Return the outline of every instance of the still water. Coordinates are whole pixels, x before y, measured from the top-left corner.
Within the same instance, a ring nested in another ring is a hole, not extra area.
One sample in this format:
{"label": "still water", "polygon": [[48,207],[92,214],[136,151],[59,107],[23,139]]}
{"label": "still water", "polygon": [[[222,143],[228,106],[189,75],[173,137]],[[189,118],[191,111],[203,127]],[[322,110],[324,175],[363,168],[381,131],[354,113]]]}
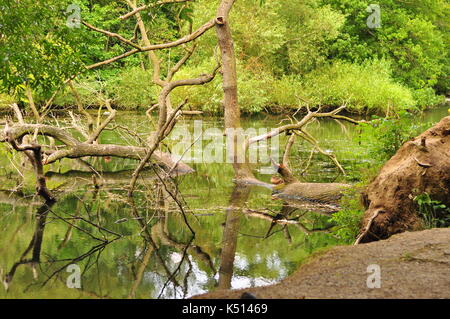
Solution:
{"label": "still water", "polygon": [[[131,207],[126,198],[129,179],[136,162],[131,160],[103,158],[85,159],[98,173],[94,173],[84,162],[66,159],[46,167],[47,183],[59,200],[49,208],[34,194],[34,174],[28,166],[22,167],[22,157],[7,151],[6,145],[0,145],[0,274],[3,284],[0,288],[0,298],[185,298],[221,287],[242,288],[276,283],[290,274],[315,250],[337,244],[341,241],[326,230],[330,225],[329,218],[311,213],[304,214],[292,224],[275,226],[268,232],[272,223],[260,213],[274,215],[281,210],[282,203],[271,198],[271,190],[261,187],[238,189],[233,184],[233,171],[229,163],[188,163],[196,172],[161,181],[158,170],[148,169],[142,174],[135,195],[135,208]],[[312,146],[303,141],[297,141],[291,152],[290,163],[295,175],[308,182],[357,182],[360,169],[371,165],[372,160],[362,144],[359,129],[351,124],[328,120],[314,123],[307,130],[319,141],[322,149],[335,154],[348,174],[343,176],[328,158],[316,152],[311,153]],[[119,112],[116,122],[139,132],[143,139],[149,130],[145,115]],[[272,128],[280,125],[281,116],[259,116],[243,119],[243,128]],[[138,138],[123,131],[104,131],[99,143],[135,144]],[[255,175],[262,181],[269,182],[271,176],[270,163],[254,166]],[[447,107],[429,111],[419,121],[436,122],[447,114]],[[202,118],[204,128],[223,129],[220,118]],[[178,125],[191,133],[194,129],[194,118],[186,118]],[[282,150],[288,137],[282,135],[279,142]],[[168,147],[175,145],[179,136],[167,141]],[[310,166],[306,173],[302,172],[310,159]],[[259,145],[262,149],[271,145]],[[204,143],[196,147],[207,147]]]}

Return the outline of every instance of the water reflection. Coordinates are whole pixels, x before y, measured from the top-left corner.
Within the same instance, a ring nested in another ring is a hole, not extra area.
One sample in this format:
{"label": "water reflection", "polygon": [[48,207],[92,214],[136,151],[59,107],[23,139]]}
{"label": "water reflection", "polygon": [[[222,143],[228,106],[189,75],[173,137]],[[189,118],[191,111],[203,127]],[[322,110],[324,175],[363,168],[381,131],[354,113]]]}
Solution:
{"label": "water reflection", "polygon": [[[22,170],[20,158],[11,158],[0,144],[0,277],[8,289],[0,288],[0,298],[183,298],[220,288],[240,288],[277,282],[292,273],[305,258],[318,248],[337,244],[338,240],[328,233],[329,216],[309,213],[281,200],[272,200],[272,190],[259,187],[238,187],[232,183],[233,172],[230,165],[193,163],[196,172],[187,175],[167,177],[164,172],[148,167],[139,178],[133,205],[127,200],[125,187],[136,163],[121,159],[88,159],[88,163],[76,160],[63,160],[50,166],[46,176],[48,185],[57,196],[58,202],[46,206],[41,199],[34,196],[34,180],[30,182],[32,173]],[[358,143],[358,130],[330,121],[308,129],[323,142],[322,149],[333,149],[349,174],[357,164],[371,162]],[[314,155],[309,172],[301,176],[303,182],[334,182],[338,172],[324,158]],[[298,177],[310,155],[310,146],[298,143],[292,151],[291,161],[294,174]],[[81,289],[67,288],[67,264],[75,263],[81,267]],[[274,127],[281,119],[269,118],[243,121],[244,126]],[[135,121],[137,130],[145,134],[145,122],[134,114],[118,118],[125,123]],[[100,138],[106,142],[121,139],[111,131]],[[259,174],[258,178],[267,182],[270,176]],[[220,127],[221,122],[213,122],[214,126]],[[23,177],[13,166],[19,167]]]}
{"label": "water reflection", "polygon": [[223,289],[227,289],[231,288],[231,282],[233,275],[233,266],[236,253],[237,239],[240,227],[240,221],[243,207],[249,196],[251,188],[247,185],[236,185],[234,188],[230,199],[229,206],[226,210],[226,219],[223,233],[222,246],[220,257],[220,262],[218,288]]}
{"label": "water reflection", "polygon": [[[39,207],[36,213],[36,223],[35,230],[32,237],[30,242],[27,247],[22,253],[18,261],[15,262],[9,271],[4,277],[3,282],[5,289],[8,290],[10,285],[19,266],[24,265],[28,265],[32,268],[34,277],[37,277],[36,270],[36,266],[40,263],[40,259],[43,236],[46,223],[47,215],[50,209],[54,202],[48,202]],[[25,258],[31,253],[31,258]]]}
{"label": "water reflection", "polygon": [[[43,203],[40,199],[22,191],[1,191],[0,202],[2,214],[0,225],[4,231],[1,237],[0,256],[0,268],[5,289],[0,293],[1,297],[12,298],[31,297],[104,298],[185,298],[218,288],[241,287],[270,284],[279,280],[296,267],[272,251],[277,243],[258,251],[257,245],[268,246],[263,242],[274,237],[272,227],[298,224],[296,220],[287,218],[283,206],[279,207],[280,214],[271,214],[250,208],[253,193],[260,200],[264,191],[261,187],[233,186],[226,207],[192,206],[183,196],[179,188],[180,178],[170,178],[150,167],[144,172],[137,188],[134,207],[127,201],[123,183],[132,171],[124,170],[103,173],[75,170],[63,172],[50,171],[46,173],[47,181],[59,198],[56,203]],[[81,289],[68,288],[66,282],[69,275],[67,268],[71,263],[81,267]],[[283,230],[289,236],[281,238],[286,244],[299,242],[292,239],[286,226]],[[180,213],[179,204],[184,207],[184,213]],[[244,246],[252,241],[251,249]],[[23,243],[27,236],[30,242]]]}

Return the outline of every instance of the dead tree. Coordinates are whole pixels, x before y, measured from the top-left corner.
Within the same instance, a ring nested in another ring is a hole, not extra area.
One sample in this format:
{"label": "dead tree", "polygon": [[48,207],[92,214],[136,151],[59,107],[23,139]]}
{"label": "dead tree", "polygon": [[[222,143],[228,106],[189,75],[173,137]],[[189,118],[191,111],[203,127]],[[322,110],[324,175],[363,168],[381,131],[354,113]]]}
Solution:
{"label": "dead tree", "polygon": [[[321,113],[319,111],[313,112],[308,109],[308,113],[299,121],[278,128],[266,134],[248,139],[243,143],[238,142],[243,140],[240,120],[240,109],[238,101],[238,95],[236,65],[236,61],[233,41],[229,17],[230,12],[236,0],[222,0],[219,6],[215,20],[216,24],[216,31],[221,52],[222,60],[223,89],[224,93],[224,119],[226,132],[233,135],[228,137],[232,142],[232,146],[233,164],[236,180],[242,183],[261,184],[253,175],[246,156],[249,146],[262,140],[269,139],[286,131],[292,131],[311,144],[322,154],[330,158],[343,174],[344,170],[336,158],[334,154],[330,154],[321,149],[317,140],[305,130],[306,125],[318,118],[332,118],[338,120],[348,121],[355,124],[360,122],[344,116],[337,114],[345,108],[345,104],[331,112]],[[294,139],[290,140],[284,157],[286,161],[290,149],[294,143]]]}
{"label": "dead tree", "polygon": [[[145,153],[132,176],[129,187],[129,197],[131,198],[135,187],[136,181],[141,171],[156,151],[161,141],[169,135],[181,113],[181,109],[185,103],[183,103],[173,111],[169,94],[176,88],[182,86],[202,85],[213,80],[220,67],[219,62],[210,74],[205,74],[195,78],[178,80],[174,81],[173,77],[188,60],[195,50],[195,44],[190,48],[186,48],[186,53],[169,71],[167,75],[163,80],[161,77],[161,62],[154,51],[162,49],[185,45],[187,43],[193,41],[216,24],[215,20],[211,20],[195,31],[175,41],[163,44],[156,45],[152,45],[148,38],[146,29],[139,12],[154,6],[149,6],[137,7],[135,0],[127,0],[127,3],[133,11],[119,18],[123,20],[135,16],[144,46],[142,46],[125,38],[118,34],[97,28],[84,21],[81,23],[92,30],[101,33],[109,37],[113,37],[126,44],[135,48],[121,55],[86,67],[90,69],[105,65],[139,52],[147,52],[149,60],[153,66],[153,82],[162,88],[158,97],[158,122],[156,130],[149,140],[149,144]],[[168,2],[161,2],[158,4],[164,4]],[[183,1],[172,1],[174,3]]]}
{"label": "dead tree", "polygon": [[[162,140],[168,136],[175,125],[178,117],[182,115],[181,108],[185,105],[186,101],[173,110],[170,99],[170,94],[176,87],[192,85],[202,85],[212,80],[220,68],[219,62],[210,74],[203,74],[196,78],[173,80],[174,76],[192,55],[195,49],[195,43],[190,48],[186,48],[185,44],[192,42],[217,24],[214,18],[192,32],[192,25],[189,29],[189,33],[174,41],[158,44],[151,44],[144,24],[140,15],[140,11],[159,5],[189,1],[163,1],[147,6],[137,7],[135,0],[126,0],[132,11],[118,19],[124,20],[133,16],[137,19],[137,26],[140,31],[142,46],[136,38],[129,40],[116,33],[101,29],[91,25],[87,21],[82,21],[83,25],[94,31],[116,39],[132,49],[112,58],[89,65],[85,68],[89,70],[107,65],[137,53],[146,52],[153,67],[153,82],[161,87],[157,105],[159,110],[157,127],[145,145],[141,147],[110,144],[97,144],[97,139],[115,117],[116,111],[112,109],[107,98],[103,100],[109,112],[108,118],[94,128],[91,116],[83,107],[72,82],[77,74],[63,82],[70,87],[75,98],[79,113],[86,117],[88,124],[87,132],[73,121],[73,128],[79,131],[85,138],[84,142],[79,141],[64,130],[53,125],[41,124],[49,110],[49,106],[56,92],[52,96],[40,113],[34,104],[31,90],[26,90],[37,124],[28,124],[24,122],[7,127],[0,135],[0,142],[8,142],[17,150],[29,151],[41,149],[36,142],[37,135],[44,135],[59,140],[66,146],[62,149],[43,150],[45,157],[42,164],[49,164],[63,158],[79,158],[87,156],[112,156],[136,159],[140,161],[131,178],[129,189],[129,194],[131,198],[138,176],[141,171],[151,159],[167,167],[172,170],[181,168],[184,172],[193,171],[188,166],[180,162],[175,164],[168,154],[161,152],[158,148]],[[182,46],[186,49],[186,54],[171,68],[165,78],[161,78],[161,62],[154,51]],[[33,145],[22,145],[16,142],[23,137],[32,134]]]}
{"label": "dead tree", "polygon": [[255,179],[247,162],[239,160],[245,157],[245,150],[239,141],[242,140],[240,126],[240,109],[238,101],[236,62],[234,46],[229,19],[230,12],[235,0],[222,0],[219,6],[215,20],[218,42],[221,50],[224,99],[224,117],[225,129],[228,129],[226,134],[232,134],[232,136],[228,136],[228,140],[232,142],[232,153],[233,158],[232,163],[235,173],[235,180],[242,181]]}

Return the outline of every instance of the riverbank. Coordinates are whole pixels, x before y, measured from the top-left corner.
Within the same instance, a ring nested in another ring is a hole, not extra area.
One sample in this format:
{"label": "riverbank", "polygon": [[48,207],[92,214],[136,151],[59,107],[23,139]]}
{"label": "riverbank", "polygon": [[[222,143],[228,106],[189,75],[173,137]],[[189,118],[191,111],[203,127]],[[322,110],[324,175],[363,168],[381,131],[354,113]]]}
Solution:
{"label": "riverbank", "polygon": [[[307,107],[283,106],[269,106],[257,113],[243,113],[247,117],[258,117],[288,115],[296,114],[296,115],[300,116],[307,113]],[[356,109],[348,107],[340,113],[342,115],[351,116],[357,119],[366,119],[373,115],[386,116],[385,110],[379,109],[380,110],[364,108]],[[56,116],[66,115],[68,111],[72,111],[77,112],[77,105],[53,105],[50,113]],[[11,99],[5,100],[0,100],[0,116],[13,116],[13,112],[10,106],[10,104],[15,102]],[[146,108],[127,109],[113,104],[113,108],[124,114],[145,114]],[[415,113],[426,112],[441,108],[450,106],[450,99],[447,99],[441,103],[424,108],[419,112],[412,110]],[[205,110],[199,111],[193,110],[199,114],[193,113],[191,115],[213,117],[220,117],[224,115],[218,111],[216,112]],[[99,105],[86,105],[85,107],[87,111],[93,115],[97,116]],[[339,107],[339,105],[322,105],[319,109],[323,112],[329,112]],[[32,117],[31,110],[27,110]],[[317,108],[312,107],[311,110],[316,110]]]}
{"label": "riverbank", "polygon": [[[272,298],[294,299],[303,298],[450,298],[450,279],[448,275],[450,264],[450,228],[444,228],[397,234],[386,240],[354,246],[337,246],[323,253],[317,254],[299,268],[294,274],[277,284],[268,286],[237,290],[220,290],[193,297],[198,298],[216,299],[239,298],[245,292],[250,293],[261,299]],[[380,265],[381,288],[367,288],[367,279],[372,274],[367,271],[369,265]]]}

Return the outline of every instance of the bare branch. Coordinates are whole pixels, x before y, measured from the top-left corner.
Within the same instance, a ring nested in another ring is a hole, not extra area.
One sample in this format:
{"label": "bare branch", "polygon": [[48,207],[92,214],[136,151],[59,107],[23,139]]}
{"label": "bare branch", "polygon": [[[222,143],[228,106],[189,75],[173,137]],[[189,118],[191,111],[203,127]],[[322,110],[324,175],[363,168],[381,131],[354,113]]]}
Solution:
{"label": "bare branch", "polygon": [[138,52],[143,52],[163,49],[175,47],[185,43],[191,42],[199,37],[214,26],[216,25],[215,19],[212,19],[206,23],[194,32],[174,41],[160,44],[156,44],[143,47],[141,50],[135,48],[135,49],[126,52],[118,56],[90,65],[85,68],[91,69],[114,62],[134,54]]}
{"label": "bare branch", "polygon": [[[44,164],[49,164],[54,162],[63,158],[79,158],[89,156],[101,157],[108,156],[140,160],[145,157],[147,153],[147,149],[142,147],[108,144],[89,144],[80,142],[72,136],[65,130],[54,126],[39,124],[25,124],[23,125],[16,125],[5,129],[5,131],[0,133],[0,142],[9,142],[10,139],[15,140],[19,140],[24,136],[36,132],[40,135],[49,136],[53,137],[66,145],[67,148],[55,151],[45,152],[50,154],[46,159]],[[161,164],[170,169],[172,168],[175,163],[170,154],[158,151],[151,155],[155,162]],[[176,165],[177,170],[185,172],[193,172],[192,168],[181,162]]]}
{"label": "bare branch", "polygon": [[249,139],[248,142],[249,145],[262,140],[271,138],[282,133],[286,131],[293,130],[300,130],[307,124],[316,118],[330,118],[348,121],[354,124],[364,123],[366,121],[358,121],[345,116],[340,115],[336,114],[344,109],[347,105],[342,105],[342,106],[330,112],[323,113],[315,112],[310,112],[304,116],[301,120],[296,123],[288,124],[277,128],[266,134],[260,135]]}
{"label": "bare branch", "polygon": [[105,104],[110,114],[109,115],[106,120],[101,123],[90,136],[86,141],[86,143],[90,144],[94,142],[99,136],[100,134],[109,123],[114,119],[117,111],[111,108],[109,99],[107,99],[106,101],[105,99]]}
{"label": "bare branch", "polygon": [[16,115],[17,118],[19,123],[22,124],[24,124],[25,123],[23,117],[23,115],[18,106],[16,103],[14,103],[10,105]]}
{"label": "bare branch", "polygon": [[90,29],[95,31],[106,35],[106,36],[115,38],[122,42],[131,46],[139,50],[139,51],[143,49],[137,44],[127,39],[116,33],[115,33],[105,30],[95,27],[91,25],[85,21],[81,21],[81,23]]}
{"label": "bare branch", "polygon": [[35,170],[36,180],[36,189],[37,193],[41,196],[48,202],[54,202],[55,198],[48,189],[46,183],[43,167],[42,159],[41,146],[37,144],[23,144],[19,145],[12,135],[8,129],[6,133],[8,143],[17,151],[23,152],[27,155]]}
{"label": "bare branch", "polygon": [[[162,87],[165,83],[165,82],[161,80],[161,63],[154,51],[148,51],[148,57],[150,62],[153,66],[153,82],[158,85]],[[139,29],[145,46],[150,46],[151,44],[147,34],[146,28],[141,17],[140,13],[136,13],[137,25]],[[128,4],[131,8],[136,9],[136,1],[126,0]]]}
{"label": "bare branch", "polygon": [[167,4],[182,3],[187,2],[192,0],[169,0],[165,1],[159,1],[156,3],[155,3],[148,5],[144,5],[140,7],[132,9],[134,10],[124,15],[119,17],[120,20],[124,20],[129,18],[130,17],[143,10],[149,9],[154,7]]}
{"label": "bare branch", "polygon": [[182,65],[184,65],[187,61],[192,55],[196,48],[196,44],[192,44],[194,45],[190,48],[187,48],[186,51],[187,51],[185,55],[177,62],[177,64],[170,69],[166,78],[166,81],[171,81],[174,75],[178,72]]}
{"label": "bare branch", "polygon": [[289,167],[289,155],[292,147],[295,142],[295,135],[291,135],[289,138],[284,151],[283,156],[282,162],[285,166]]}
{"label": "bare branch", "polygon": [[92,116],[84,109],[80,96],[74,86],[71,80],[69,79],[68,83],[67,81],[69,87],[74,95],[78,110],[78,111],[86,116],[88,123],[88,127],[89,131],[91,131],[94,123]]}
{"label": "bare branch", "polygon": [[345,175],[345,171],[344,169],[337,159],[336,155],[325,151],[319,146],[319,142],[309,133],[306,130],[302,129],[299,133],[295,133],[298,134],[304,139],[314,146],[314,149],[316,149],[322,154],[331,159],[338,169]]}
{"label": "bare branch", "polygon": [[41,117],[37,109],[33,99],[31,88],[27,85],[26,84],[26,89],[25,91],[29,104],[30,107],[33,112],[34,115],[37,122],[40,122],[41,118]]}

